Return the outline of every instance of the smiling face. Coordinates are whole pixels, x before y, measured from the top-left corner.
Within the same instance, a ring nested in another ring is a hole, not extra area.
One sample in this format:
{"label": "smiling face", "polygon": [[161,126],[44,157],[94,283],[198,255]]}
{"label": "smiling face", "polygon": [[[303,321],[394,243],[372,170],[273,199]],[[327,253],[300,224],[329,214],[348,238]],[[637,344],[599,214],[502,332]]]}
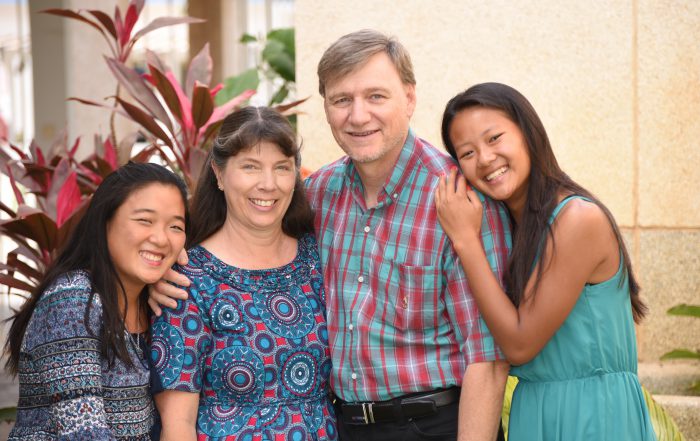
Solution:
{"label": "smiling face", "polygon": [[153,183],[132,191],[107,224],[107,239],[110,256],[119,277],[129,295],[138,295],[145,285],[158,281],[167,269],[171,267],[185,243],[185,208],[181,193],[175,186],[158,183]]}
{"label": "smiling face", "polygon": [[501,111],[489,107],[468,107],[456,114],[450,126],[449,135],[462,171],[472,185],[493,199],[505,202],[517,219],[525,204],[531,165],[526,141],[519,127]]}
{"label": "smiling face", "polygon": [[248,230],[265,231],[281,231],[282,220],[291,202],[296,178],[295,157],[285,156],[276,144],[262,140],[258,145],[242,151],[236,155],[229,158],[224,169],[219,169],[213,165],[219,185],[223,190],[227,205],[227,222],[231,222],[233,227],[241,227]]}
{"label": "smiling face", "polygon": [[326,85],[324,104],[327,119],[335,139],[348,156],[357,164],[379,163],[390,168],[394,165],[408,134],[409,122],[415,107],[415,85],[403,83],[396,68],[386,54],[382,52],[370,57],[366,63],[352,72]]}

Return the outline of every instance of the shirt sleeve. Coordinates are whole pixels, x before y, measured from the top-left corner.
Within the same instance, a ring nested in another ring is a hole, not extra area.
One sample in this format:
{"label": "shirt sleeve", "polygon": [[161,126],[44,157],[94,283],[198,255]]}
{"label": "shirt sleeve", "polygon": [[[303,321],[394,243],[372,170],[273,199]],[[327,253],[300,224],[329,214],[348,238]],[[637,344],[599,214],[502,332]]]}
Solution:
{"label": "shirt sleeve", "polygon": [[[445,299],[448,313],[452,322],[461,351],[467,364],[506,359],[498,347],[479,312],[470,287],[460,261],[449,241],[443,257],[443,269],[447,282]],[[488,262],[502,287],[507,265],[508,254],[510,250],[510,221],[506,210],[500,203],[484,198],[479,193],[484,209],[481,232],[482,242]]]}
{"label": "shirt sleeve", "polygon": [[66,289],[40,303],[34,311],[31,326],[27,331],[31,336],[31,347],[27,352],[38,375],[38,382],[46,385],[50,400],[49,410],[58,438],[64,440],[115,440],[106,418],[102,392],[102,359],[100,351],[101,342],[99,338],[101,316],[102,309],[98,302],[94,301],[90,311],[90,322],[93,333],[89,332],[85,324],[84,316],[90,292],[79,289]]}
{"label": "shirt sleeve", "polygon": [[151,361],[154,368],[153,374],[154,391],[171,390],[199,393],[202,389],[204,362],[211,344],[211,330],[203,318],[203,313],[197,301],[198,297],[196,289],[194,285],[189,288],[189,296],[187,300],[179,300],[176,309],[164,308],[161,316],[155,318],[151,328]]}

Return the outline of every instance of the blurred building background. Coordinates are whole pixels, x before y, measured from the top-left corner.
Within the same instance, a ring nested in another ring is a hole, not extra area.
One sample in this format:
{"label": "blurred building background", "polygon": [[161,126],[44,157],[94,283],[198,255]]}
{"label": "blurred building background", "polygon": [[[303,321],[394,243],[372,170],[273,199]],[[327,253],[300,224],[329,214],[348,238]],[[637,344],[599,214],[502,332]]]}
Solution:
{"label": "blurred building background", "polygon": [[[263,37],[269,29],[294,26],[296,31],[297,98],[311,97],[302,105],[297,127],[304,144],[304,165],[312,170],[342,155],[327,126],[317,86],[316,65],[323,51],[340,35],[363,28],[374,28],[398,37],[412,53],[417,80],[418,106],[411,124],[419,135],[440,147],[439,124],[444,105],[451,96],[477,82],[498,81],[512,85],[528,97],[542,118],[562,167],[576,180],[594,192],[612,210],[624,232],[650,312],[638,331],[640,361],[652,363],[674,348],[697,349],[700,344],[700,321],[666,315],[667,308],[680,303],[700,304],[700,75],[700,1],[694,0],[495,1],[457,0],[442,1],[406,0],[399,2],[366,0],[147,0],[143,16],[144,22],[163,15],[188,15],[208,19],[206,24],[165,28],[147,35],[136,48],[133,60],[142,60],[145,46],[159,53],[179,74],[192,56],[208,41],[214,61],[214,83],[256,64],[257,48],[238,43],[243,32]],[[71,95],[98,100],[113,95],[116,84],[101,59],[107,48],[95,32],[73,21],[36,13],[45,8],[98,9],[111,13],[116,2],[125,9],[127,0],[0,0],[0,113],[14,142],[25,147],[33,137],[46,146],[65,127],[70,138],[108,132],[108,113],[64,100]],[[270,86],[262,85],[252,103],[264,104],[271,93]],[[12,404],[13,398],[0,389],[0,406]],[[7,184],[0,182],[1,193],[9,192]]]}

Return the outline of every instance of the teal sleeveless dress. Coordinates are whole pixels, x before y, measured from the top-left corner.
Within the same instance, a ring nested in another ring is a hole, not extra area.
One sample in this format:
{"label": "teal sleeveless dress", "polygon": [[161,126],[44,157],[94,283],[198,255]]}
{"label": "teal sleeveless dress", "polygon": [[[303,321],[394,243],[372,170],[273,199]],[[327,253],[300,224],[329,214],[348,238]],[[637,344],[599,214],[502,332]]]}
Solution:
{"label": "teal sleeveless dress", "polygon": [[[618,271],[612,278],[594,285],[585,285],[574,308],[563,324],[537,356],[528,363],[511,367],[511,374],[520,380],[513,395],[509,426],[509,441],[649,441],[656,440],[637,374],[637,355],[635,333],[630,301],[629,286],[621,256]],[[554,210],[549,220],[550,226],[561,209],[575,196],[563,200]]]}

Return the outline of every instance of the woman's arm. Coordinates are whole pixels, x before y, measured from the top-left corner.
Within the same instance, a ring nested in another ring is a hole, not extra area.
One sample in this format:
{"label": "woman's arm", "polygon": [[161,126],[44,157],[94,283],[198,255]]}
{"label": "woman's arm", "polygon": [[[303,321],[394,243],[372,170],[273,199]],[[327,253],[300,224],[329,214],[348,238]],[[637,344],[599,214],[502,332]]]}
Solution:
{"label": "woman's arm", "polygon": [[199,397],[198,393],[187,392],[175,390],[168,390],[155,395],[155,402],[161,417],[162,422],[161,441],[196,441],[197,437],[196,432],[196,426]]}
{"label": "woman's arm", "polygon": [[611,276],[616,272],[618,263],[618,246],[606,216],[595,204],[577,200],[571,201],[557,218],[552,227],[554,241],[548,240],[538,265],[545,265],[537,293],[533,292],[535,270],[527,285],[524,298],[519,307],[515,307],[504,292],[488,265],[481,243],[479,232],[481,221],[481,205],[475,193],[467,188],[463,177],[452,174],[446,179],[442,179],[436,194],[436,202],[440,223],[452,241],[461,261],[479,309],[494,337],[510,362],[514,364],[523,364],[536,356],[562,324],[573,308],[586,282],[601,277],[599,272]]}
{"label": "woman's arm", "polygon": [[33,363],[33,369],[51,399],[49,409],[57,436],[61,439],[79,439],[112,440],[116,439],[107,421],[102,394],[102,359],[100,351],[99,326],[102,310],[98,302],[93,301],[89,322],[94,335],[87,330],[84,316],[90,294],[89,281],[84,275],[62,277],[59,287],[52,287],[44,293],[25,336],[25,345]]}

